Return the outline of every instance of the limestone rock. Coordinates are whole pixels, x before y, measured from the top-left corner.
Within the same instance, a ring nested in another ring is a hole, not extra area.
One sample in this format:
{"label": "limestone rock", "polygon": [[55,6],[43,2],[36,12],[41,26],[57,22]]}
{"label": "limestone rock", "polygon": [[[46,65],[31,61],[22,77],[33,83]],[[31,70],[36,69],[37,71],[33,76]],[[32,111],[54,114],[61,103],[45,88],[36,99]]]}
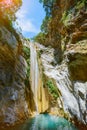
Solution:
{"label": "limestone rock", "polygon": [[[86,112],[87,110],[86,105],[87,84],[87,68],[86,70],[87,64],[87,57],[86,53],[87,53],[86,45],[79,44],[75,45],[72,45],[70,49],[69,47],[65,54],[64,60],[61,65],[57,64],[53,64],[54,58],[53,51],[55,50],[51,48],[45,48],[45,47],[40,45],[39,47],[42,51],[41,55],[41,59],[44,70],[44,72],[43,72],[49,79],[53,79],[54,80],[59,91],[61,92],[60,101],[62,100],[62,104],[63,104],[62,108],[63,108],[65,112],[69,112],[70,115],[69,115],[71,119],[77,118],[78,122],[82,123],[82,124],[86,125],[87,121],[87,117]],[[61,105],[58,105],[58,110],[60,106]]]}
{"label": "limestone rock", "polygon": [[[20,122],[27,118],[28,118],[29,115],[28,104],[27,105],[25,94],[26,96],[25,90],[25,86],[24,82],[26,75],[26,62],[23,57],[22,54],[19,54],[19,50],[20,50],[18,42],[14,34],[11,33],[4,25],[0,26],[0,124],[4,124],[8,123],[9,124],[16,124],[14,123]],[[22,44],[21,42],[20,44]]]}
{"label": "limestone rock", "polygon": [[78,13],[75,17],[71,12],[72,18],[67,24],[67,25],[66,29],[65,29],[70,40],[70,45],[71,43],[74,44],[78,42],[78,41],[87,39],[87,11],[78,11]]}

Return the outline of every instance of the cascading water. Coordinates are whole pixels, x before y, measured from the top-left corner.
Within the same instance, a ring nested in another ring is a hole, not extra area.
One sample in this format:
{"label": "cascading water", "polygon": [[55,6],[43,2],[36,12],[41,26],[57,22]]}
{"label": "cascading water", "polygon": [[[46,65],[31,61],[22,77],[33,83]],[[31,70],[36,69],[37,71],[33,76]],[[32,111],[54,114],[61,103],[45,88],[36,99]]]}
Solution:
{"label": "cascading water", "polygon": [[36,49],[34,43],[30,43],[30,57],[31,63],[30,67],[31,81],[31,88],[34,95],[35,105],[36,103],[36,112],[38,112],[38,105],[37,92],[39,84],[38,85],[39,81],[39,78],[38,80],[39,74],[39,70],[38,66],[37,57]]}
{"label": "cascading water", "polygon": [[31,83],[31,87],[33,94],[36,107],[36,113],[42,113],[46,111],[49,107],[49,97],[47,91],[47,89],[43,87],[42,72],[42,70],[39,59],[38,60],[38,56],[37,53],[38,55],[37,48],[38,50],[37,45],[36,43],[30,43],[30,56],[31,54],[30,58],[31,62],[30,69],[30,75],[31,79],[30,77]]}
{"label": "cascading water", "polygon": [[[39,60],[37,56],[37,49],[36,44],[32,43],[30,43],[30,56],[31,54],[30,59],[31,61],[30,70],[31,68],[30,72],[31,80],[30,78],[31,83],[31,87],[33,94],[36,107],[36,114],[40,112],[45,112],[43,111],[47,110],[48,106],[46,102],[47,100],[46,92],[44,87],[43,86],[40,69]],[[40,114],[38,115],[37,115],[33,118],[28,120],[23,126],[22,128],[24,128],[21,130],[59,130],[57,129],[64,130],[76,130],[76,128],[70,123],[63,118],[55,117],[56,116],[51,116],[47,114]]]}
{"label": "cascading water", "polygon": [[[73,126],[70,122],[63,118],[61,118],[57,116],[52,116],[48,114],[39,114],[34,117],[29,119],[25,122],[24,123],[8,129],[11,130],[77,130],[74,125]],[[39,60],[37,60],[38,56],[37,58],[37,52],[36,48],[37,49],[35,44],[31,43],[30,43],[31,59],[31,87],[33,94],[36,107],[36,114],[40,112],[43,112],[47,110],[48,109],[48,105],[46,92],[44,87],[43,87],[41,75],[41,71],[39,67],[40,67],[39,64]],[[63,83],[67,83],[68,82],[63,82],[61,78],[59,84],[59,85],[63,84],[66,85]],[[55,74],[55,68],[53,74]],[[58,76],[58,71],[57,74]]]}

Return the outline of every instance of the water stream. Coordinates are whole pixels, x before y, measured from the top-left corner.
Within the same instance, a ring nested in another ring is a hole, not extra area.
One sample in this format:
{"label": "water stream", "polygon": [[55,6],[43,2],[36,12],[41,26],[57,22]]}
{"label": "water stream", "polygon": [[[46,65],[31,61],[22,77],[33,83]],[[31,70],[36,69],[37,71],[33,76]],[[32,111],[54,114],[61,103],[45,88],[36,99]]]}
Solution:
{"label": "water stream", "polygon": [[37,56],[36,49],[34,43],[31,43],[30,46],[30,58],[31,62],[30,71],[31,77],[30,75],[31,79],[31,86],[34,97],[36,108],[36,112],[38,112],[38,105],[37,92],[39,84],[39,78],[38,80],[39,76],[39,71],[38,67]]}

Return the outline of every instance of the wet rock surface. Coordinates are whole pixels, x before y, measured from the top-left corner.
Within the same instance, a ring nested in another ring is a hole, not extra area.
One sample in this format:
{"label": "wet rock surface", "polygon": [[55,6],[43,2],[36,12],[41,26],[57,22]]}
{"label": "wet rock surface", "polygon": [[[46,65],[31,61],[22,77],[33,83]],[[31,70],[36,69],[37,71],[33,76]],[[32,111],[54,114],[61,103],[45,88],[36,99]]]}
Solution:
{"label": "wet rock surface", "polygon": [[[87,109],[87,103],[86,99],[87,93],[87,81],[86,76],[87,78],[87,73],[85,73],[87,69],[86,70],[87,63],[86,65],[87,59],[87,55],[86,57],[87,50],[84,50],[84,48],[86,48],[85,44],[82,50],[82,47],[80,45],[76,45],[72,47],[72,49],[68,48],[70,49],[66,51],[64,59],[62,63],[63,64],[55,64],[54,55],[53,56],[54,49],[52,48],[45,48],[44,46],[40,45],[39,44],[39,49],[41,49],[41,59],[44,70],[43,72],[49,79],[53,79],[56,83],[57,88],[59,89],[61,93],[61,97],[64,109],[64,111],[69,112],[71,118],[74,120],[75,117],[78,121],[79,122],[83,122],[81,123],[85,125],[84,126],[86,129],[87,119],[87,113],[86,115]],[[76,57],[78,57],[78,60],[76,60]],[[74,65],[75,62],[75,67]],[[79,72],[81,71],[82,73]],[[72,63],[73,61],[73,65]]]}
{"label": "wet rock surface", "polygon": [[22,55],[20,54],[19,53],[19,45],[16,38],[14,34],[13,34],[6,28],[2,26],[0,26],[0,124],[14,124],[18,122],[20,122],[27,118],[29,114],[28,107],[28,105],[25,98],[25,86],[24,82],[26,75],[26,62]]}

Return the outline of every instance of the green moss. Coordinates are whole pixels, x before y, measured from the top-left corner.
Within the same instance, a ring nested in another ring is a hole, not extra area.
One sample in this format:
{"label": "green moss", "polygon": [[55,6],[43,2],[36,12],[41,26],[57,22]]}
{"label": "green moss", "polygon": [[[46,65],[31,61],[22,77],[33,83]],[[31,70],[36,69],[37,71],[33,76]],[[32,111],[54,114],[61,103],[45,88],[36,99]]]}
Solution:
{"label": "green moss", "polygon": [[71,21],[71,20],[73,16],[73,12],[75,11],[75,16],[79,11],[80,10],[83,8],[86,8],[87,10],[87,0],[79,0],[81,1],[76,1],[76,3],[74,7],[69,9],[69,10],[63,12],[62,16],[61,21],[67,28],[69,21]]}
{"label": "green moss", "polygon": [[23,47],[24,57],[25,59],[29,59],[30,55],[30,49],[28,47],[24,46]]}
{"label": "green moss", "polygon": [[79,10],[80,9],[84,7],[87,2],[86,0],[80,0],[82,1],[78,1],[75,8]]}
{"label": "green moss", "polygon": [[46,34],[42,32],[38,33],[35,37],[32,38],[33,41],[41,44],[44,44],[46,40]]}
{"label": "green moss", "polygon": [[56,100],[59,96],[58,91],[52,80],[48,80],[46,83],[47,87],[48,87],[49,91],[54,98]]}
{"label": "green moss", "polygon": [[64,14],[63,12],[61,20],[65,26],[67,26],[69,21],[70,21],[70,20],[72,16],[71,12],[67,11],[64,11]]}
{"label": "green moss", "polygon": [[42,53],[44,52],[42,50],[38,50],[40,51],[37,51],[38,58],[40,58]]}

